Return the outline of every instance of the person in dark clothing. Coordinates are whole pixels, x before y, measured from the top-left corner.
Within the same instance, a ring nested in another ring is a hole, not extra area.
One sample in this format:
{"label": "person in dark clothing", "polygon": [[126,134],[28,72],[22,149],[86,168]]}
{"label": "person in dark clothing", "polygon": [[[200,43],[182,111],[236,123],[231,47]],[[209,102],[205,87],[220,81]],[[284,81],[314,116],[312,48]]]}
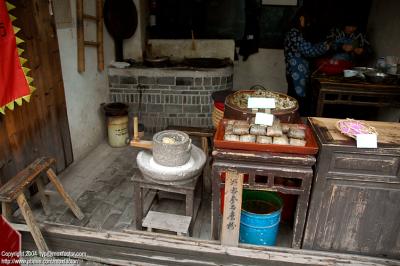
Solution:
{"label": "person in dark clothing", "polygon": [[370,44],[366,38],[365,35],[358,31],[358,23],[355,19],[351,19],[347,18],[342,28],[332,28],[326,40],[332,40],[331,52],[334,53],[332,59],[352,61],[361,59],[369,55],[371,51]]}
{"label": "person in dark clothing", "polygon": [[310,25],[311,21],[310,17],[302,7],[297,13],[292,23],[292,27],[286,34],[284,41],[284,50],[286,69],[286,77],[288,84],[288,95],[296,98],[299,104],[299,109],[300,115],[304,116],[308,115],[310,107],[311,92],[308,91],[310,74],[308,58],[321,56],[329,50],[329,45],[327,42],[323,42],[314,44],[305,39],[305,32]]}

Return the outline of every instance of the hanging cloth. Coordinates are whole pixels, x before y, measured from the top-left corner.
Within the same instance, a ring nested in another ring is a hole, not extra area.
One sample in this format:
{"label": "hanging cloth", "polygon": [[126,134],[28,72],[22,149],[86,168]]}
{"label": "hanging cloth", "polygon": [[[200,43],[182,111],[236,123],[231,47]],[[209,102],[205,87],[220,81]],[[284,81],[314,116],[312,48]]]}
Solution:
{"label": "hanging cloth", "polygon": [[0,0],[0,113],[5,114],[5,108],[12,110],[14,109],[14,102],[21,106],[23,100],[29,102],[30,96],[34,89],[35,88],[29,85],[32,83],[33,79],[27,75],[30,69],[22,66],[28,61],[20,56],[24,50],[16,46],[20,44],[24,42],[24,41],[16,36],[20,29],[12,25],[12,22],[16,20],[16,17],[8,13],[16,7],[4,1]]}
{"label": "hanging cloth", "polygon": [[261,10],[262,6],[260,0],[246,0],[245,5],[245,27],[244,36],[240,43],[239,54],[243,56],[243,61],[246,61],[250,55],[258,53],[259,49],[260,27],[260,22]]}

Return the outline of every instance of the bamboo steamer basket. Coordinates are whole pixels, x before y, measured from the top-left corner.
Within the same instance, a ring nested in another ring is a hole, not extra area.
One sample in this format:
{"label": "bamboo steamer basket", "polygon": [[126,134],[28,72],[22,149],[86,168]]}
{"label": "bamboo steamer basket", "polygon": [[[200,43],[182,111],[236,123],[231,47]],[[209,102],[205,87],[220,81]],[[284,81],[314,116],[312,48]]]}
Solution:
{"label": "bamboo steamer basket", "polygon": [[[238,96],[240,94],[252,94],[256,92],[253,90],[240,90],[230,95],[225,99],[225,103],[224,118],[228,119],[245,120],[251,120],[251,118],[255,117],[255,113],[253,113],[252,109],[245,108],[241,108],[233,103],[233,98]],[[287,97],[291,100],[296,102],[295,107],[289,109],[281,110],[272,110],[271,112],[275,117],[279,118],[281,122],[290,123],[295,123],[299,121],[300,117],[298,113],[298,104],[296,99],[285,94],[274,92],[278,97]]]}

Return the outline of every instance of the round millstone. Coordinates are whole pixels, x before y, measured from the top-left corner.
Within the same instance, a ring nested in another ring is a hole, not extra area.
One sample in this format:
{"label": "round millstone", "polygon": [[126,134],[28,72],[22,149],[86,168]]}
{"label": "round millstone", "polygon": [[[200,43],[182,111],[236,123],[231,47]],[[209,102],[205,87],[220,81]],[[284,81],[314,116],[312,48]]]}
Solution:
{"label": "round millstone", "polygon": [[206,157],[204,152],[199,148],[193,145],[190,153],[190,157],[187,163],[183,164],[185,165],[171,167],[167,166],[161,165],[154,160],[154,158],[150,152],[144,150],[139,152],[136,159],[138,167],[141,172],[145,178],[157,183],[169,185],[178,185],[188,183],[200,175],[204,166],[206,161]]}
{"label": "round millstone", "polygon": [[156,133],[153,137],[153,153],[154,161],[159,164],[165,166],[180,166],[185,164],[189,161],[191,154],[191,140],[187,134],[183,132],[174,130],[167,130]]}

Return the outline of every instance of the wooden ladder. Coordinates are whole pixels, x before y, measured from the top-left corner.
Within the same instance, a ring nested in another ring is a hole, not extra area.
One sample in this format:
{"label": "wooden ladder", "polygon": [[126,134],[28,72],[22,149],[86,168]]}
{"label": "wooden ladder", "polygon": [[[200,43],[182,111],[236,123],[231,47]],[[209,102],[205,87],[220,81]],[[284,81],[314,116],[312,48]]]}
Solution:
{"label": "wooden ladder", "polygon": [[[103,33],[103,0],[96,0],[96,16],[89,15],[84,13],[83,0],[77,0],[76,4],[77,6],[77,26],[78,62],[78,72],[83,73],[85,70],[85,46],[95,47],[97,50],[97,62],[99,71],[104,71],[104,56]],[[84,36],[84,19],[95,22],[97,30],[96,37],[97,41],[85,41]]]}

